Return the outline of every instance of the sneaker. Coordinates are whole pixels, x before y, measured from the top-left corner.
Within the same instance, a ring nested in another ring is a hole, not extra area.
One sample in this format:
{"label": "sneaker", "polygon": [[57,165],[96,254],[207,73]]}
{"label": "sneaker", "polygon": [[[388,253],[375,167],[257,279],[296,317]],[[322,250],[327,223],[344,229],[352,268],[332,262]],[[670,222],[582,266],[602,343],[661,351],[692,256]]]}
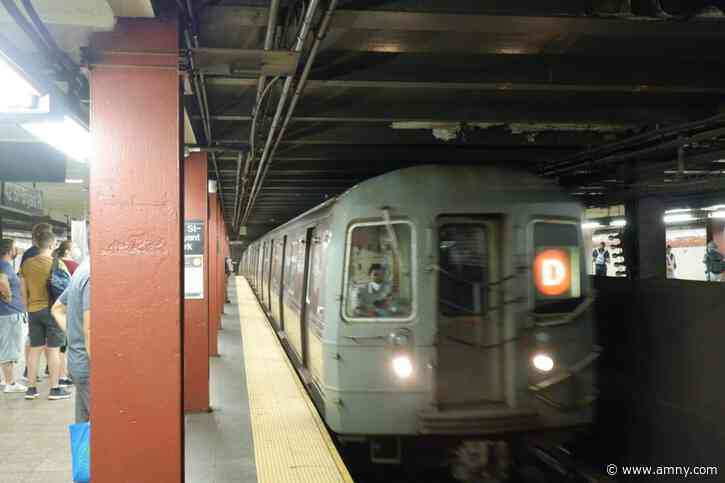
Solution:
{"label": "sneaker", "polygon": [[50,390],[48,397],[49,400],[57,400],[68,399],[71,397],[71,393],[60,387],[55,387]]}
{"label": "sneaker", "polygon": [[39,395],[37,388],[33,386],[34,387],[28,387],[26,392],[25,395],[25,399],[30,400],[38,399]]}
{"label": "sneaker", "polygon": [[6,384],[3,392],[6,393],[25,393],[28,389],[27,387],[23,385],[16,382],[12,383],[14,384]]}
{"label": "sneaker", "polygon": [[71,378],[67,377],[68,378],[60,378],[59,381],[59,387],[69,387],[73,385],[73,382]]}

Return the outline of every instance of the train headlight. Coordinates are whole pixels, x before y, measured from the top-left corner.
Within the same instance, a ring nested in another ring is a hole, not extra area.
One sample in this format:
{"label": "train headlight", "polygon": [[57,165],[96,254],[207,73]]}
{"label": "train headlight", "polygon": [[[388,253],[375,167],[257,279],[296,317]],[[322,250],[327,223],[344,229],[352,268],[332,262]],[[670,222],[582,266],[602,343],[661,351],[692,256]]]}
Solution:
{"label": "train headlight", "polygon": [[544,372],[550,372],[554,367],[554,362],[553,358],[549,355],[544,353],[538,353],[533,356],[531,361],[533,366],[539,371]]}
{"label": "train headlight", "polygon": [[405,354],[400,354],[393,357],[392,362],[393,369],[396,375],[397,376],[402,379],[407,379],[412,375],[413,371],[413,367],[412,362],[409,356]]}

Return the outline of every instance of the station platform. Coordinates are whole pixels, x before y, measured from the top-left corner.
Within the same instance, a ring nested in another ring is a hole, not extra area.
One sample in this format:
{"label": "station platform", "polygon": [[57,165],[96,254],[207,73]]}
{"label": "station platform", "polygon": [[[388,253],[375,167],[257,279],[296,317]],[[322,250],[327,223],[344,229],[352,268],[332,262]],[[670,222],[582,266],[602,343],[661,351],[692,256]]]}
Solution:
{"label": "station platform", "polygon": [[[187,415],[185,419],[186,459],[186,483],[344,483],[352,480],[314,406],[299,379],[245,279],[237,277],[235,286],[230,286],[230,304],[226,304],[219,339],[220,357],[211,358],[210,391],[212,412]],[[22,394],[0,394],[0,483],[42,482],[51,483],[72,482],[68,426],[74,420],[74,400],[47,401],[47,378],[38,384],[42,397],[34,401],[25,401]]]}
{"label": "station platform", "polygon": [[[74,393],[70,400],[51,401],[47,400],[48,388],[48,380],[44,377],[37,386],[41,396],[36,400],[26,401],[23,394],[4,394],[0,389],[0,483],[19,483],[34,482],[63,483],[71,481],[70,439],[67,425],[74,423]],[[21,374],[24,369],[24,359],[16,368],[16,374]],[[41,362],[41,367],[45,368],[45,363]]]}
{"label": "station platform", "polygon": [[236,291],[230,290],[231,305],[226,306],[219,342],[221,357],[211,360],[211,413],[190,415],[186,419],[186,481],[191,482],[327,483],[352,481],[322,421],[245,279],[236,277]]}

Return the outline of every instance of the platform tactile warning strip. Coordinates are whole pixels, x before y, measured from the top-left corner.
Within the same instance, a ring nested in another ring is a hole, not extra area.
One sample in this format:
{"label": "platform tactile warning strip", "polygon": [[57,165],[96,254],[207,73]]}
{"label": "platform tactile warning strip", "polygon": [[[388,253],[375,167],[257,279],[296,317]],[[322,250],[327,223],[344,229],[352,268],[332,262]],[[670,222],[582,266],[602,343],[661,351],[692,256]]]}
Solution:
{"label": "platform tactile warning strip", "polygon": [[311,400],[298,378],[281,345],[268,322],[249,285],[244,278],[238,276],[236,280],[251,419],[258,483],[275,483],[298,482],[302,483],[353,482]]}

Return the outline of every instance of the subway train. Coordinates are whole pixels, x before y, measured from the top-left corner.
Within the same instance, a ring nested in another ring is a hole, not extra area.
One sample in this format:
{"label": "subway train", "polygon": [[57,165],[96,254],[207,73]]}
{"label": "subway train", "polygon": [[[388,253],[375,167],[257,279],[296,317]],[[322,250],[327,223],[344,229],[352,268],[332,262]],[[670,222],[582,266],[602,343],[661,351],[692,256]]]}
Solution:
{"label": "subway train", "polygon": [[581,232],[582,206],[563,193],[556,184],[527,172],[491,166],[426,165],[394,171],[363,182],[277,228],[250,244],[243,254],[240,271],[247,278],[298,370],[327,425],[342,440],[370,442],[373,461],[400,461],[401,442],[439,436],[461,438],[499,438],[514,434],[553,433],[589,425],[596,393],[594,368],[599,352],[594,342],[594,321]]}

